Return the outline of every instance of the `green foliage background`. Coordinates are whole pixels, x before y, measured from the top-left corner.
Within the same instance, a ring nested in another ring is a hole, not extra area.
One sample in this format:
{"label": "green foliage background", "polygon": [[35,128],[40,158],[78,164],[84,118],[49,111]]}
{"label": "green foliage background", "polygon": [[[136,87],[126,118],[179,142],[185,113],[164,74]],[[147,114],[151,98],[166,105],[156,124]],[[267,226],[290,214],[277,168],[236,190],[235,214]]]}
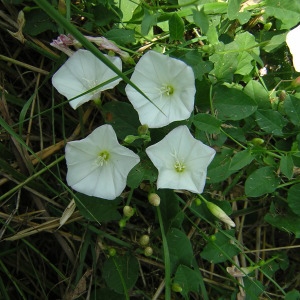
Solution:
{"label": "green foliage background", "polygon": [[[298,73],[293,69],[292,59],[285,42],[286,33],[298,24],[300,19],[300,2],[293,0],[230,0],[226,1],[208,0],[120,0],[50,1],[2,0],[0,6],[0,92],[1,96],[0,191],[0,299],[9,299],[280,299],[293,300],[300,299],[299,285],[300,191],[300,94]],[[82,35],[104,36],[130,55],[135,62],[147,51],[151,49],[182,60],[193,68],[196,80],[195,110],[188,120],[150,131],[150,140],[138,135],[139,120],[124,91],[125,84],[129,83],[134,64],[124,62],[121,84],[114,89],[103,93],[100,107],[90,101],[75,111],[51,85],[51,77],[67,58],[48,44],[61,33],[70,33],[85,47],[106,63],[103,54]],[[135,136],[137,140],[127,146],[140,154],[141,162],[130,172],[125,192],[114,201],[92,198],[72,191],[65,183],[64,145],[68,141],[82,138],[104,123],[112,124],[122,144],[127,136]],[[236,222],[236,228],[230,229],[211,214],[203,200],[185,191],[158,190],[161,201],[159,208],[151,206],[147,199],[149,191],[155,189],[157,171],[145,154],[145,145],[159,141],[178,124],[186,124],[196,138],[216,149],[217,155],[209,167],[206,187],[202,197],[222,208]],[[135,213],[130,217],[123,216],[124,205],[133,206]],[[150,236],[150,243],[145,246],[138,240],[145,234]],[[65,210],[73,198],[73,210]],[[62,224],[61,217],[67,214],[66,223]]]}

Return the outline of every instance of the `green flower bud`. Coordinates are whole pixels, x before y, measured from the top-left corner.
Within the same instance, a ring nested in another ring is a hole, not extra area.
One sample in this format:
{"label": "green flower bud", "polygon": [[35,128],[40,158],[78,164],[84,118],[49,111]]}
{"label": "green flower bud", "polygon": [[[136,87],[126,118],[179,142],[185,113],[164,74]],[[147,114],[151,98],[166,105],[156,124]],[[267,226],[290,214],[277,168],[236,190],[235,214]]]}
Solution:
{"label": "green flower bud", "polygon": [[280,101],[284,101],[286,99],[287,95],[286,91],[282,90],[284,91],[281,91],[279,95],[279,99]]}
{"label": "green flower bud", "polygon": [[202,202],[199,198],[196,198],[195,200],[195,204],[196,206],[200,206]]}
{"label": "green flower bud", "polygon": [[109,248],[108,252],[110,257],[112,257],[116,255],[116,250],[113,248]]}
{"label": "green flower bud", "polygon": [[138,127],[138,134],[140,135],[144,135],[148,133],[149,132],[148,129],[148,125],[146,124],[144,125],[142,125]]}
{"label": "green flower bud", "polygon": [[172,291],[178,293],[182,292],[183,289],[182,289],[181,285],[177,283],[173,283],[172,286]]}
{"label": "green flower bud", "polygon": [[215,235],[211,235],[209,238],[211,242],[212,241],[213,242],[217,240],[215,239],[217,239]]}
{"label": "green flower bud", "polygon": [[265,24],[264,25],[264,30],[269,31],[271,29],[272,25],[272,24],[273,23],[269,22]]}
{"label": "green flower bud", "polygon": [[292,87],[295,88],[300,87],[300,76],[299,76],[293,80],[291,84]]}
{"label": "green flower bud", "polygon": [[142,237],[141,235],[139,242],[141,246],[145,246],[149,244],[150,239],[149,235],[143,235]]}
{"label": "green flower bud", "polygon": [[260,138],[253,138],[251,141],[252,144],[256,146],[262,145],[264,142],[264,140]]}
{"label": "green flower bud", "polygon": [[154,206],[159,206],[160,204],[160,196],[159,198],[158,194],[154,193],[150,193],[148,196],[148,199],[149,203],[153,205]]}
{"label": "green flower bud", "polygon": [[147,256],[147,257],[152,255],[153,254],[153,250],[152,247],[149,246],[145,248],[144,251],[144,255]]}
{"label": "green flower bud", "polygon": [[124,206],[123,211],[123,213],[125,217],[129,218],[133,216],[135,212],[135,209],[130,206]]}
{"label": "green flower bud", "polygon": [[120,220],[119,221],[119,226],[120,228],[124,228],[126,225],[126,219],[122,219]]}
{"label": "green flower bud", "polygon": [[222,209],[218,206],[211,202],[207,201],[206,204],[211,213],[216,217],[225,223],[232,227],[235,227],[235,224]]}

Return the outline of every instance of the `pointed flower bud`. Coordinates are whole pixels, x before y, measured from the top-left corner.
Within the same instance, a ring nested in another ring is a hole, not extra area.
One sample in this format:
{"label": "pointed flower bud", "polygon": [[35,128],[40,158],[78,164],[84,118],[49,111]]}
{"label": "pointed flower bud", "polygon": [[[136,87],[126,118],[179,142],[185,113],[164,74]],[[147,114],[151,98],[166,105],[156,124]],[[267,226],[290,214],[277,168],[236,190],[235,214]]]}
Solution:
{"label": "pointed flower bud", "polygon": [[213,215],[223,222],[227,224],[232,227],[233,227],[237,226],[235,224],[221,208],[215,204],[211,202],[205,200],[207,207]]}

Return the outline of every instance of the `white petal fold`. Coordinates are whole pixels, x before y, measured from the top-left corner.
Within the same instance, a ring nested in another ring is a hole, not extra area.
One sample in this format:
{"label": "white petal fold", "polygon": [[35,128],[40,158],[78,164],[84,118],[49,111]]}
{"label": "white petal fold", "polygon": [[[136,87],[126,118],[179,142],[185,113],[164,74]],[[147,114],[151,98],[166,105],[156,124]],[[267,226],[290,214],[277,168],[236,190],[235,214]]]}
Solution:
{"label": "white petal fold", "polygon": [[286,37],[286,42],[289,48],[290,52],[293,56],[293,63],[294,67],[297,72],[300,72],[300,25],[290,31],[288,33]]}
{"label": "white petal fold", "polygon": [[149,128],[157,128],[165,126],[174,121],[183,120],[189,118],[194,106],[194,99],[196,90],[195,85],[195,78],[192,68],[182,61],[153,51],[148,51],[138,62],[132,75],[130,80],[152,101],[150,101],[142,95],[130,85],[126,86],[125,91],[130,101],[138,113],[141,124],[147,124]]}
{"label": "white petal fold", "polygon": [[110,200],[114,199],[121,194],[125,187],[127,176],[130,171],[140,160],[139,156],[129,149],[119,144],[114,130],[111,125],[102,125],[96,129],[89,135],[85,138],[81,140],[68,142],[65,151],[65,155],[68,169],[67,176],[67,183],[75,190],[84,194]]}
{"label": "white petal fold", "polygon": [[[59,93],[63,95],[69,100],[117,76],[117,74],[115,73],[100,60],[90,52],[83,49],[79,49],[68,59],[52,77],[52,83]],[[84,103],[90,100],[99,98],[101,91],[113,88],[122,80],[119,78],[95,90],[74,99],[69,102],[71,106],[75,109]],[[105,55],[121,72],[122,68],[122,63],[120,57],[112,57]]]}
{"label": "white petal fold", "polygon": [[205,185],[206,180],[207,168],[213,159],[216,153],[214,149],[204,144],[200,141],[195,139],[190,132],[187,126],[179,126],[166,135],[161,141],[147,148],[146,152],[150,159],[158,170],[159,174],[158,173],[157,188],[182,189],[197,193],[202,193]]}

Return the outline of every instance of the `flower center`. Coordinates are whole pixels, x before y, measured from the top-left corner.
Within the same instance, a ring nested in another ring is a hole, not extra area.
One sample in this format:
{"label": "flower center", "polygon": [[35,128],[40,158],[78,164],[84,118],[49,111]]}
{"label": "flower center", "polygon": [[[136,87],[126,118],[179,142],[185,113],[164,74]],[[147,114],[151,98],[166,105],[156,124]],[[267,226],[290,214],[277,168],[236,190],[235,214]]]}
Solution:
{"label": "flower center", "polygon": [[173,86],[166,84],[165,84],[161,87],[160,91],[163,96],[163,94],[169,96],[173,94],[174,93],[174,89]]}
{"label": "flower center", "polygon": [[175,150],[175,153],[174,154],[170,154],[175,158],[175,161],[174,168],[176,172],[180,173],[184,172],[186,167],[183,160],[179,159],[177,154]]}
{"label": "flower center", "polygon": [[101,167],[108,162],[110,155],[110,153],[108,151],[104,150],[105,151],[101,151],[98,155],[96,160],[96,164]]}
{"label": "flower center", "polygon": [[177,160],[174,165],[175,171],[179,173],[181,173],[185,170],[185,166],[184,163]]}

